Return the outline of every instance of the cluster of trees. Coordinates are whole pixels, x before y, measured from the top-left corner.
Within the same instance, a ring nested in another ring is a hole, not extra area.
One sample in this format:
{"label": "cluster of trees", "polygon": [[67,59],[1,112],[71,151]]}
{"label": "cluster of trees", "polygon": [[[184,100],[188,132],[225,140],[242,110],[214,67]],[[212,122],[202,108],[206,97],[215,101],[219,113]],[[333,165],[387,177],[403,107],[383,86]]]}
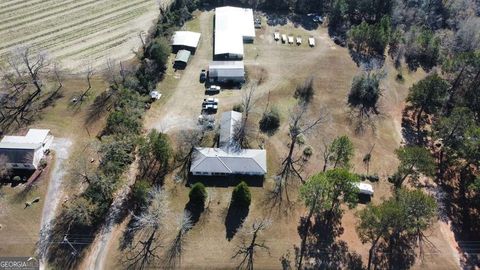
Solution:
{"label": "cluster of trees", "polygon": [[[357,227],[357,231],[362,242],[371,244],[368,261],[368,270],[375,264],[375,268],[404,267],[408,268],[414,263],[417,246],[422,254],[425,248],[432,246],[424,233],[432,224],[437,216],[437,207],[436,200],[419,189],[406,189],[402,187],[403,179],[416,179],[421,173],[425,175],[432,175],[434,166],[433,159],[427,150],[421,147],[406,147],[400,148],[396,151],[400,164],[395,175],[394,192],[392,197],[378,205],[368,204],[366,208],[357,213],[359,220]],[[307,208],[307,213],[301,220],[298,229],[301,239],[300,245],[296,249],[296,269],[313,268],[341,268],[358,269],[362,268],[362,262],[358,255],[350,252],[343,241],[337,239],[343,232],[341,221],[344,209],[342,205],[352,208],[357,205],[359,190],[357,184],[360,180],[359,175],[350,172],[350,163],[354,153],[353,145],[347,136],[340,136],[324,147],[324,159],[325,165],[323,171],[309,178],[300,188],[300,197]]]}
{"label": "cluster of trees", "polygon": [[0,134],[16,130],[21,127],[30,123],[35,120],[41,110],[53,103],[60,95],[63,85],[63,75],[58,64],[48,58],[46,54],[34,50],[27,46],[15,49],[8,58],[5,65],[0,65],[0,79],[2,82],[0,85]]}
{"label": "cluster of trees", "polygon": [[413,264],[415,257],[415,253],[414,249],[418,246],[422,253],[427,245],[432,245],[425,236],[424,231],[430,227],[437,217],[437,206],[436,201],[433,197],[426,195],[422,190],[415,190],[399,189],[394,196],[378,205],[370,204],[358,213],[359,222],[356,228],[359,236],[363,243],[370,243],[369,256],[368,258],[367,269],[371,269],[372,264],[381,268],[389,268],[389,266],[395,266],[395,268],[404,269],[408,268]]}

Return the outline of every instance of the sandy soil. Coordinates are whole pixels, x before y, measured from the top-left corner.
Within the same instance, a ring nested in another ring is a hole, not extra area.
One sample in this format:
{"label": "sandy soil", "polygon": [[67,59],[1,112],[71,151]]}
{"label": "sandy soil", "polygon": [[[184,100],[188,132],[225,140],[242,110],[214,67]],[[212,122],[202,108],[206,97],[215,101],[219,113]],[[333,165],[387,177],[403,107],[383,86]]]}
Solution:
{"label": "sandy soil", "polygon": [[158,2],[154,0],[101,0],[97,1],[87,0],[75,1],[71,0],[63,1],[59,0],[29,1],[30,3],[20,0],[9,1],[0,0],[0,34],[2,38],[0,42],[0,61],[9,55],[18,46],[30,46],[40,51],[46,52],[50,58],[61,62],[63,67],[78,70],[84,69],[86,65],[101,67],[105,65],[107,59],[122,61],[133,57],[133,53],[141,46],[140,33],[149,31],[155,23],[159,13]]}

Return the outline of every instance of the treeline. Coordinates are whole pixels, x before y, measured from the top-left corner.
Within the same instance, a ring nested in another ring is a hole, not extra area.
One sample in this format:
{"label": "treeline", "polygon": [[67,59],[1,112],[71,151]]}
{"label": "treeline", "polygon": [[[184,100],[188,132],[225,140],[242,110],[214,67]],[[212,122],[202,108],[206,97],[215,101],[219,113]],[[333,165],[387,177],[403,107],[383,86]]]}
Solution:
{"label": "treeline", "polygon": [[77,163],[73,165],[72,174],[78,178],[86,187],[82,193],[67,202],[52,228],[48,229],[51,233],[45,232],[46,239],[40,241],[39,252],[45,252],[52,264],[62,267],[73,267],[84,249],[93,239],[101,225],[109,219],[108,215],[110,207],[122,207],[112,205],[115,194],[124,182],[126,168],[139,156],[140,175],[135,180],[141,179],[135,184],[131,196],[132,201],[140,210],[149,203],[147,193],[155,186],[161,185],[161,177],[165,174],[173,155],[167,135],[152,131],[147,137],[142,136],[143,122],[142,117],[150,99],[148,93],[156,88],[157,83],[162,79],[170,52],[169,36],[175,28],[180,26],[189,18],[192,7],[188,8],[183,1],[176,1],[169,7],[162,7],[160,19],[152,36],[143,41],[145,46],[137,55],[140,61],[139,65],[128,68],[121,64],[109,63],[105,76],[111,88],[97,97],[89,109],[92,119],[103,111],[110,109],[104,129],[98,136],[99,146],[93,150],[99,157],[98,167],[93,163],[86,161],[88,157],[81,157]]}

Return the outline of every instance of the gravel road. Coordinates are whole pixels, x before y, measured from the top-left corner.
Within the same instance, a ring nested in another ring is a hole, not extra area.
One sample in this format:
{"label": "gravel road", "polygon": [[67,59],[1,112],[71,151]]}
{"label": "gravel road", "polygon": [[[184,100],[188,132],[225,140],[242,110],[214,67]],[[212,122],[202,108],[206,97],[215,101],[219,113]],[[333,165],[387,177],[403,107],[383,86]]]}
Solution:
{"label": "gravel road", "polygon": [[[51,148],[55,153],[55,162],[51,173],[46,196],[45,195],[41,224],[41,236],[39,241],[46,241],[49,237],[49,227],[52,220],[54,219],[57,207],[61,198],[62,189],[62,181],[65,174],[65,162],[69,156],[70,151],[72,144],[72,140],[60,138],[55,138]],[[45,252],[41,252],[42,255],[40,259],[40,269],[45,269],[44,258]],[[48,245],[42,245],[40,242],[39,246],[48,247]]]}

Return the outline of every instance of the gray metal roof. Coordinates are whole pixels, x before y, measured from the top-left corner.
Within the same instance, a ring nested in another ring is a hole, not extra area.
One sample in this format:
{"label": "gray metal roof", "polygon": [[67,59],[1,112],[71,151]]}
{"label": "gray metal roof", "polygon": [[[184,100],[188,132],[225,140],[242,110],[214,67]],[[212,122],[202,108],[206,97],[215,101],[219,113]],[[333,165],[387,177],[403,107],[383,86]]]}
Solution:
{"label": "gray metal roof", "polygon": [[190,51],[186,50],[179,50],[177,53],[175,60],[175,62],[179,61],[182,62],[187,63],[190,57],[191,53]]}
{"label": "gray metal roof", "polygon": [[224,112],[221,117],[220,126],[219,139],[220,143],[220,147],[226,147],[228,148],[233,143],[233,139],[236,129],[240,123],[240,122],[242,118],[242,113],[234,111],[227,111],[229,112]]}
{"label": "gray metal roof", "polygon": [[209,76],[212,77],[238,77],[243,78],[245,75],[244,62],[242,61],[214,61],[210,63],[209,68]]}
{"label": "gray metal roof", "polygon": [[172,45],[175,46],[183,46],[196,48],[198,45],[201,34],[196,32],[186,31],[176,31],[172,38]]}
{"label": "gray metal roof", "polygon": [[254,174],[261,175],[266,174],[267,170],[266,155],[266,151],[258,149],[248,149],[232,152],[228,152],[219,148],[196,148],[190,171],[199,173],[204,172],[215,173],[238,174]]}

